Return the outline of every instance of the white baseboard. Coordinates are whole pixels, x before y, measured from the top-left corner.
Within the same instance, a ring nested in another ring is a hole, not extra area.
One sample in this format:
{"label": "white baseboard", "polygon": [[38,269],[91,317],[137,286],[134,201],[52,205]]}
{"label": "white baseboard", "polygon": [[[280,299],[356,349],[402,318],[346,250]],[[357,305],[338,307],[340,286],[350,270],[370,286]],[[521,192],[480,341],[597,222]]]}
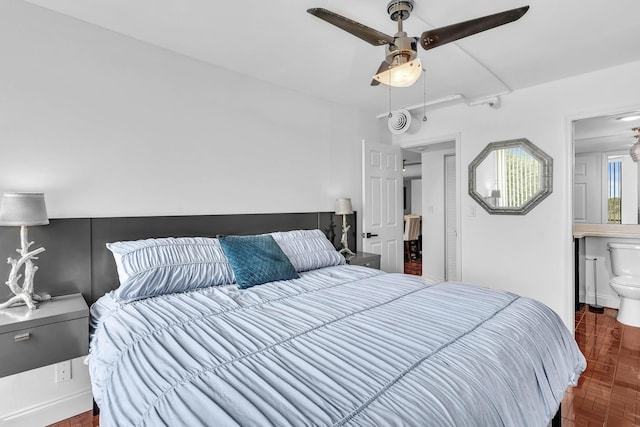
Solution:
{"label": "white baseboard", "polygon": [[[599,294],[597,298],[598,304],[605,307],[610,308],[618,309],[620,300],[618,296],[604,295]],[[595,304],[595,296],[593,292],[590,292],[585,295],[584,299],[581,298],[580,302],[591,304]]]}
{"label": "white baseboard", "polygon": [[93,408],[93,396],[90,389],[70,395],[65,396],[29,407],[23,408],[13,413],[3,416],[0,422],[0,426],[5,427],[16,427],[46,425],[54,423],[62,420],[88,411]]}

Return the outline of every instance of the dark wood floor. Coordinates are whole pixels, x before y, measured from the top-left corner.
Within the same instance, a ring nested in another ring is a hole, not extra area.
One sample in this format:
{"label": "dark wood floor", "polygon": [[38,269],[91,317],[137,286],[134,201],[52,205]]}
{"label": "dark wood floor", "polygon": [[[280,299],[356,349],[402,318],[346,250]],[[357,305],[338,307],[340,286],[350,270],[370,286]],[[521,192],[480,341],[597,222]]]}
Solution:
{"label": "dark wood floor", "polygon": [[93,417],[93,411],[89,411],[75,416],[47,426],[48,427],[95,427],[99,426],[99,417]]}
{"label": "dark wood floor", "polygon": [[415,261],[405,262],[404,265],[404,271],[406,274],[417,275],[421,276],[422,274],[422,261],[420,260],[413,260]]}
{"label": "dark wood floor", "polygon": [[563,427],[589,427],[593,426],[618,427],[640,427],[640,329],[621,324],[616,320],[617,310],[606,308],[604,313],[596,314],[588,311],[588,307],[584,307],[580,312],[576,313],[575,324],[575,338],[587,361],[587,368],[580,379],[577,387],[569,389],[565,394],[562,407]]}

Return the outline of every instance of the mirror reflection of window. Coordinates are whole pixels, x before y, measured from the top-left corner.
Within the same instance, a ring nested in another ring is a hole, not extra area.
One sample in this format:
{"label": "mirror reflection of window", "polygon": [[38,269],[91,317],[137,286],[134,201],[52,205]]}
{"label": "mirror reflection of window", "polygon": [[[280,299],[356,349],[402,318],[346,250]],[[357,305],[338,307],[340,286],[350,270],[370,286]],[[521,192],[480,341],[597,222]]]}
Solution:
{"label": "mirror reflection of window", "polygon": [[630,155],[626,152],[611,152],[606,154],[606,182],[602,183],[606,186],[606,213],[607,223],[612,224],[638,224],[638,199],[639,185],[638,164],[633,161]]}
{"label": "mirror reflection of window", "polygon": [[513,147],[496,151],[497,159],[496,165],[498,181],[497,185],[499,198],[496,199],[495,206],[504,207],[515,207],[524,205],[530,199],[540,190],[541,184],[541,169],[539,161],[533,157],[525,150],[521,147]]}
{"label": "mirror reflection of window", "polygon": [[622,198],[622,161],[618,158],[612,158],[610,157],[608,161],[607,176],[607,224],[622,224],[621,204]]}
{"label": "mirror reflection of window", "polygon": [[541,163],[522,147],[511,147],[492,151],[476,170],[477,182],[482,184],[480,191],[484,193],[485,201],[495,207],[517,207],[522,206],[534,196],[541,188]]}

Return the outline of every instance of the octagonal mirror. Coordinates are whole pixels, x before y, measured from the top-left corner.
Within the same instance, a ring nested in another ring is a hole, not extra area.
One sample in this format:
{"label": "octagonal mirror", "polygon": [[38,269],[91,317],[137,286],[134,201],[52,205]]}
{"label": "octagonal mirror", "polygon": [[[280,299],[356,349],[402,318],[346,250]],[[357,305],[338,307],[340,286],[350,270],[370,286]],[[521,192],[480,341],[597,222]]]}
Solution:
{"label": "octagonal mirror", "polygon": [[469,165],[469,195],[475,200],[490,214],[502,214],[525,215],[552,192],[552,158],[528,140],[522,137],[521,139],[490,143],[485,148]]}

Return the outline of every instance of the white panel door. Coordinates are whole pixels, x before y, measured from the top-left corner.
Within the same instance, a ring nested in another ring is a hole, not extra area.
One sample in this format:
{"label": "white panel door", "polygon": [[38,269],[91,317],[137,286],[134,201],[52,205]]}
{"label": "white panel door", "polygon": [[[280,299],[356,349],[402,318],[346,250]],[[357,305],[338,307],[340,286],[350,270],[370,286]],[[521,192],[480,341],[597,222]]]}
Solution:
{"label": "white panel door", "polygon": [[574,222],[585,223],[601,223],[602,202],[601,175],[601,159],[600,154],[576,154],[574,166]]}
{"label": "white panel door", "polygon": [[363,251],[381,255],[381,270],[388,272],[403,272],[404,267],[403,250],[403,228],[404,224],[402,212],[402,171],[401,167],[402,159],[400,147],[363,141],[363,208],[362,223]]}
{"label": "white panel door", "polygon": [[456,159],[455,155],[444,155],[445,167],[445,228],[446,232],[445,247],[446,262],[445,267],[445,280],[450,281],[454,281],[458,280],[457,275],[457,202],[456,179]]}

